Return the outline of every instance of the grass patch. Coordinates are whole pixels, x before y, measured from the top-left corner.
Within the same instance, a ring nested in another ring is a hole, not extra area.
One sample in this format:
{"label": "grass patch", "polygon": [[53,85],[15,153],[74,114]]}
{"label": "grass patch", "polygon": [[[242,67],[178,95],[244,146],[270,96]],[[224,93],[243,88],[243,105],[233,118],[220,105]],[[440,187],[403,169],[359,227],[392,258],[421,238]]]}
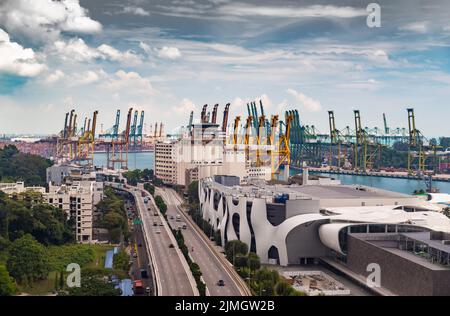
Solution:
{"label": "grass patch", "polygon": [[94,260],[87,264],[85,268],[104,268],[105,259],[106,257],[106,251],[111,250],[115,247],[111,245],[100,244],[96,244],[98,245],[90,245],[94,252]]}
{"label": "grass patch", "polygon": [[20,286],[19,287],[19,292],[28,294],[33,295],[46,295],[53,294],[55,287],[55,280],[57,273],[56,271],[51,271],[53,272],[50,272],[47,279],[36,282],[32,284],[33,285],[28,287]]}
{"label": "grass patch", "polygon": [[[79,264],[82,268],[82,274],[84,269],[96,269],[103,270],[107,250],[111,250],[115,247],[111,245],[92,245],[72,244],[74,245],[54,246],[47,247],[51,267],[55,271],[50,272],[47,279],[35,282],[30,286],[22,286],[18,288],[20,292],[32,295],[46,295],[53,294],[55,287],[55,280],[62,268],[65,272],[66,265],[73,262]],[[120,277],[125,277],[123,271],[117,271]]]}

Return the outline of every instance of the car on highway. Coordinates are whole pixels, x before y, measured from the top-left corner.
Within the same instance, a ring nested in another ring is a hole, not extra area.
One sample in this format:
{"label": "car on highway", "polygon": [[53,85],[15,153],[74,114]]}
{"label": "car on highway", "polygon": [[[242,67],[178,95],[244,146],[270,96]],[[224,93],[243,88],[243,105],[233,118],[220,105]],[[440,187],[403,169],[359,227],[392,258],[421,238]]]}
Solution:
{"label": "car on highway", "polygon": [[161,234],[161,230],[157,230],[156,233],[157,234]]}
{"label": "car on highway", "polygon": [[157,214],[156,210],[153,214],[154,216],[158,216],[158,212]]}
{"label": "car on highway", "polygon": [[171,214],[170,219],[173,220],[174,218],[173,214],[172,216]]}
{"label": "car on highway", "polygon": [[171,244],[170,243],[169,248],[174,248],[174,246],[175,245]]}
{"label": "car on highway", "polygon": [[224,280],[220,279],[219,281],[218,279],[217,286],[218,286],[222,287],[226,285],[225,284]]}
{"label": "car on highway", "polygon": [[138,257],[137,253],[133,253],[133,257],[136,258]]}
{"label": "car on highway", "polygon": [[187,229],[187,227],[186,223],[183,223],[182,225],[182,229],[185,230]]}
{"label": "car on highway", "polygon": [[150,287],[146,287],[146,293],[149,294],[151,292]]}
{"label": "car on highway", "polygon": [[163,226],[163,223],[161,222],[160,221],[159,226]]}
{"label": "car on highway", "polygon": [[153,224],[153,226],[158,226],[158,223],[155,221]]}

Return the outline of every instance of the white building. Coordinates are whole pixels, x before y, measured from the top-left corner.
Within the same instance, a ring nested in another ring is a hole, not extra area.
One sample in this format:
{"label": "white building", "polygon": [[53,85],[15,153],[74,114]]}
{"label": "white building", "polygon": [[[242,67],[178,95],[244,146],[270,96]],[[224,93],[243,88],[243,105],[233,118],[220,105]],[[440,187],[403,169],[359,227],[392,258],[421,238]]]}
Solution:
{"label": "white building", "polygon": [[39,186],[25,187],[24,182],[15,182],[11,183],[0,183],[0,190],[9,195],[16,194],[18,194],[30,191],[37,192],[43,194],[45,193],[45,188]]}
{"label": "white building", "polygon": [[219,129],[219,125],[208,123],[193,125],[193,131],[192,136],[174,140],[159,141],[155,145],[155,175],[166,184],[180,185],[184,186],[189,184],[190,181],[204,179],[218,174],[225,175],[235,175],[240,177],[243,182],[256,178],[266,180],[270,180],[271,176],[271,170],[270,166],[260,166],[256,167],[252,165],[245,160],[245,147],[235,148],[228,148],[225,144],[225,134]]}
{"label": "white building", "polygon": [[81,181],[79,182],[74,182],[70,185],[54,186],[50,184],[48,193],[44,194],[46,202],[62,210],[71,218],[75,220],[75,233],[77,242],[88,243],[92,242],[93,220],[93,213],[95,206],[103,197],[103,182],[87,181]]}
{"label": "white building", "polygon": [[344,254],[339,233],[354,226],[368,227],[373,224],[381,224],[383,232],[391,225],[397,233],[400,226],[417,227],[432,231],[450,233],[450,220],[439,212],[440,208],[428,202],[416,197],[363,186],[340,185],[335,182],[325,185],[315,183],[307,185],[269,185],[265,184],[245,185],[230,185],[216,177],[216,182],[210,178],[200,181],[199,190],[200,208],[203,218],[212,224],[215,230],[220,230],[222,245],[231,240],[238,239],[246,243],[251,251],[259,255],[263,263],[276,263],[283,265],[297,264],[325,256],[331,252]]}

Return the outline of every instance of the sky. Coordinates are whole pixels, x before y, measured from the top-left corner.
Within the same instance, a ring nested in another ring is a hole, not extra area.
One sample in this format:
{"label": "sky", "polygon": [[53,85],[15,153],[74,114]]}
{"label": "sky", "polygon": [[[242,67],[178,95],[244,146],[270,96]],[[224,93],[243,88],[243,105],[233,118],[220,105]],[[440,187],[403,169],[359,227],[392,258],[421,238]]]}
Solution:
{"label": "sky", "polygon": [[353,125],[353,110],[360,109],[364,127],[383,127],[382,113],[386,113],[389,127],[407,127],[407,107],[415,108],[418,129],[428,137],[450,136],[450,108],[447,103],[450,97],[450,2],[443,0],[424,1],[414,0],[379,1],[381,27],[367,26],[369,1],[359,0],[330,1],[258,0],[109,0],[0,0],[0,133],[57,133],[63,128],[65,113],[74,108],[80,117],[91,116],[94,110],[99,110],[99,128],[108,129],[113,125],[117,108],[125,114],[129,106],[146,112],[146,131],[157,121],[164,123],[167,132],[188,123],[190,111],[194,111],[198,120],[203,104],[219,104],[220,121],[225,103],[231,103],[230,122],[237,114],[244,115],[247,102],[263,100],[266,114],[283,114],[287,109],[298,109],[302,124],[312,125],[325,134],[328,130],[328,110],[334,110],[338,130]]}

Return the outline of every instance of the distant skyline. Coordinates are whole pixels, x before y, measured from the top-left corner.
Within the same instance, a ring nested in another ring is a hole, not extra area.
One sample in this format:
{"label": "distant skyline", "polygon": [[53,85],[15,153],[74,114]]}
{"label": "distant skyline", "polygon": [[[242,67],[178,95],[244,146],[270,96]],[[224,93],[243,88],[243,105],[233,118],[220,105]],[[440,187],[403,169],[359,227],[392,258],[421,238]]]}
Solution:
{"label": "distant skyline", "polygon": [[[202,105],[219,103],[220,119],[226,103],[231,102],[230,122],[236,114],[246,114],[246,102],[263,100],[267,114],[283,114],[286,109],[298,109],[303,124],[314,125],[323,133],[328,133],[328,110],[335,110],[337,129],[353,126],[353,109],[360,109],[364,127],[383,127],[382,113],[386,113],[390,128],[407,127],[407,107],[415,108],[418,128],[428,137],[450,136],[450,107],[446,104],[450,98],[450,3],[446,0],[426,1],[415,0],[379,1],[345,0],[341,1],[245,0],[165,0],[149,1],[139,0],[111,1],[89,0],[0,0],[0,134],[56,133],[62,128],[65,113],[75,108],[79,116],[91,116],[94,110],[99,110],[99,129],[102,123],[105,130],[113,125],[116,109],[122,109],[122,126],[128,106],[146,111],[146,126],[162,121],[168,132],[180,125],[187,125],[191,109],[199,118]],[[381,7],[381,28],[369,28],[366,23],[368,3],[377,2]]]}

